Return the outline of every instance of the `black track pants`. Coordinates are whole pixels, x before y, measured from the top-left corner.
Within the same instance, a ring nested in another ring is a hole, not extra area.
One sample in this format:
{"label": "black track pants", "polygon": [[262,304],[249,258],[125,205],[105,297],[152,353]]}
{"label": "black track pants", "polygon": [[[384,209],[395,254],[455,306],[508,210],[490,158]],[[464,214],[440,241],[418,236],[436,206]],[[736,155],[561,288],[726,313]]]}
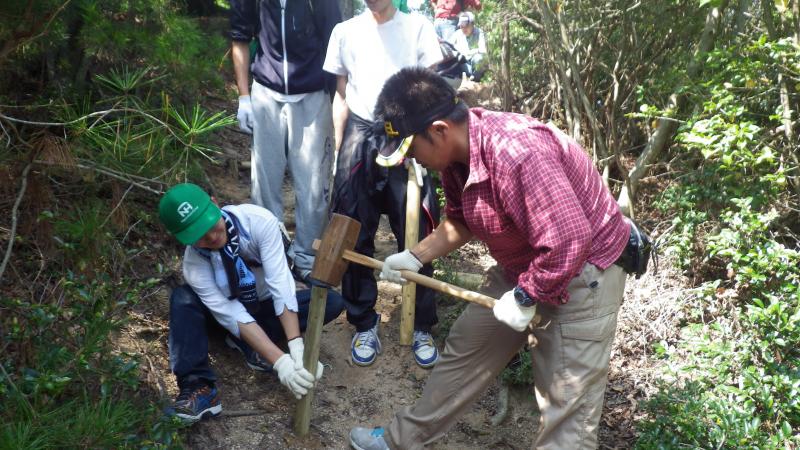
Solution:
{"label": "black track pants", "polygon": [[[356,252],[369,256],[374,256],[374,240],[381,214],[387,214],[392,231],[398,243],[398,251],[404,248],[406,212],[406,196],[408,172],[404,165],[386,169],[377,165],[375,159],[380,142],[368,133],[369,123],[350,112],[337,162],[331,212],[345,215],[361,222],[361,228],[355,248]],[[374,307],[377,299],[377,286],[373,270],[356,264],[350,264],[342,280],[342,293],[346,303],[348,321],[356,327],[357,331],[366,331],[375,325],[377,317]],[[421,192],[421,202],[419,234],[420,241],[433,231],[439,220],[439,208],[431,178],[426,174]],[[415,330],[428,331],[438,321],[435,305],[434,292],[422,286],[416,286]],[[419,272],[430,277],[433,272],[433,266],[427,263]]]}

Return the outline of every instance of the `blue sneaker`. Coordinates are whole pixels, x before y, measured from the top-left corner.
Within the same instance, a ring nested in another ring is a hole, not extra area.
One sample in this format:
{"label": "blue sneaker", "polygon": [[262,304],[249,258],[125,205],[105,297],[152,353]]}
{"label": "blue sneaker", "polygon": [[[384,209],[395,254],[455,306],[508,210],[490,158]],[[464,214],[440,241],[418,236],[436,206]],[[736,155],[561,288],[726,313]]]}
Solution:
{"label": "blue sneaker", "polygon": [[355,427],[350,431],[350,442],[353,448],[357,450],[388,450],[389,448],[384,439],[384,429],[380,427],[369,429],[371,428]]}
{"label": "blue sneaker", "polygon": [[225,341],[230,348],[237,350],[242,353],[245,357],[246,364],[253,370],[264,372],[271,372],[273,367],[266,361],[255,351],[243,341],[236,338],[231,335],[227,335]]}
{"label": "blue sneaker", "polygon": [[351,358],[354,364],[361,366],[368,366],[374,363],[375,359],[381,350],[381,343],[378,336],[378,325],[380,318],[379,316],[374,327],[364,332],[356,332],[351,343]]}
{"label": "blue sneaker", "polygon": [[438,350],[435,345],[433,338],[429,332],[415,330],[413,336],[413,344],[412,349],[416,363],[423,368],[430,368],[434,366],[438,360],[439,356]]}
{"label": "blue sneaker", "polygon": [[218,416],[222,411],[222,407],[218,397],[218,392],[216,388],[205,384],[199,387],[195,385],[186,386],[182,387],[179,394],[172,405],[165,410],[166,415],[178,417],[184,424],[192,424],[202,419],[206,416]]}

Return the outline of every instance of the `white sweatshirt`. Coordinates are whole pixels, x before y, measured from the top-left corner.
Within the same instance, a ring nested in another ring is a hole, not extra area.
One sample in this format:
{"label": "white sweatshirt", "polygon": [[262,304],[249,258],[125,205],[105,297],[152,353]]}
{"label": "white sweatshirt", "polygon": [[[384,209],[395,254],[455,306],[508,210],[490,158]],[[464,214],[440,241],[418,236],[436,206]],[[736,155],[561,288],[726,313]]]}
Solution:
{"label": "white sweatshirt", "polygon": [[[259,301],[272,301],[276,315],[280,315],[286,308],[297,313],[298,307],[295,292],[296,288],[286,260],[282,238],[276,217],[264,208],[250,204],[235,205],[222,208],[236,217],[242,226],[239,230],[240,246],[239,253],[256,278],[256,285]],[[211,261],[197,252],[192,246],[187,246],[183,257],[183,274],[186,281],[209,309],[217,321],[235,336],[239,337],[238,323],[250,323],[254,320],[239,300],[229,300],[230,290],[228,285],[221,286],[217,283]]]}

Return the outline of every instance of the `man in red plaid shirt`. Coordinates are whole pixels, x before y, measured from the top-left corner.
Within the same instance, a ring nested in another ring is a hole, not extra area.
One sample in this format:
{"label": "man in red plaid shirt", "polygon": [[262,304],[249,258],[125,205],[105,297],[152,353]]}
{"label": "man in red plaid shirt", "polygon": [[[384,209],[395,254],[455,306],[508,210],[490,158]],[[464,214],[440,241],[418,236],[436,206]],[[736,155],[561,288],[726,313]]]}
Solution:
{"label": "man in red plaid shirt", "polygon": [[532,334],[536,342],[531,349],[536,397],[541,414],[535,449],[592,449],[598,447],[597,434],[607,377],[610,353],[625,282],[625,271],[617,264],[632,231],[588,156],[576,142],[554,127],[526,116],[467,107],[443,78],[424,68],[402,69],[387,81],[377,102],[375,115],[382,121],[374,126],[388,136],[377,162],[389,165],[411,156],[427,168],[440,171],[447,202],[445,219],[434,232],[412,249],[388,257],[380,277],[402,283],[399,270],[411,270],[453,251],[474,237],[485,242],[498,265],[489,270],[482,291],[500,299],[492,310],[471,303],[451,327],[440,361],[430,375],[421,398],[412,406],[400,410],[388,428],[355,428],[350,432],[353,447],[367,449],[418,449],[444,435],[477,396],[491,383]]}

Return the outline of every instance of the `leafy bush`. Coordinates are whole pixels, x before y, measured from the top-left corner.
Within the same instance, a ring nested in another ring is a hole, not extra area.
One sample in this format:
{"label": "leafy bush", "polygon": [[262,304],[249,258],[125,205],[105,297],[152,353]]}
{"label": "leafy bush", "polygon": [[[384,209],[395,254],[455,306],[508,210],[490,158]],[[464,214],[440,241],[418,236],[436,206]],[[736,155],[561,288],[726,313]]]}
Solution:
{"label": "leafy bush", "polygon": [[145,280],[150,274],[131,279],[132,268],[140,264],[139,254],[157,247],[153,213],[159,192],[177,181],[204,179],[202,161],[214,160],[219,150],[209,143],[212,133],[235,122],[225,112],[209,113],[199,103],[204,91],[223,87],[219,70],[228,44],[216,30],[224,21],[182,16],[181,3],[164,0],[33,0],[0,3],[0,175],[0,201],[10,207],[19,197],[18,222],[11,261],[0,272],[0,448],[157,448],[174,446],[176,428],[141,391],[137,357],[117,351],[118,332],[128,311],[153,283]]}
{"label": "leafy bush", "polygon": [[533,371],[532,360],[530,351],[526,348],[518,353],[516,357],[512,359],[510,363],[503,371],[500,376],[503,382],[508,385],[529,386],[533,384]]}
{"label": "leafy bush", "polygon": [[785,162],[794,148],[771,130],[781,125],[781,104],[772,82],[784,67],[800,67],[800,48],[762,37],[752,42],[720,49],[708,56],[709,79],[695,86],[693,95],[702,99],[703,108],[682,127],[678,139],[686,176],[671,186],[661,200],[662,211],[675,211],[670,250],[677,253],[685,267],[704,281],[684,299],[695,322],[686,325],[679,346],[667,355],[669,370],[659,393],[648,405],[653,417],[642,425],[638,448],[746,448],[773,449],[794,448],[800,441],[800,250],[788,246],[798,226],[796,209],[784,207],[792,203]]}
{"label": "leafy bush", "polygon": [[4,311],[0,324],[3,330],[0,340],[4,350],[0,375],[0,392],[2,396],[0,435],[0,448],[18,449],[51,448],[110,448],[148,446],[155,447],[170,445],[174,440],[175,425],[162,420],[158,411],[139,394],[138,362],[135,356],[114,352],[112,333],[122,325],[121,313],[139,298],[143,290],[151,288],[152,281],[136,284],[127,279],[113,282],[106,277],[91,281],[69,274],[60,280],[58,290],[38,304],[15,298],[0,298],[0,306]]}

